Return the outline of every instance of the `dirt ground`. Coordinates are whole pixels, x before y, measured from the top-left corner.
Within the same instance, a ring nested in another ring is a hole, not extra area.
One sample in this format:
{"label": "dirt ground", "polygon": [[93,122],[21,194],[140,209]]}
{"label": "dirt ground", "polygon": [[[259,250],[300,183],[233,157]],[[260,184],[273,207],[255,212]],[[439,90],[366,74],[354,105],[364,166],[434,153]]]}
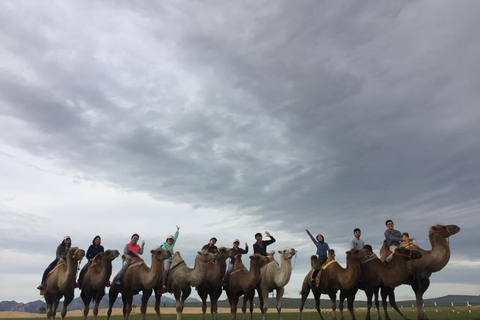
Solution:
{"label": "dirt ground", "polygon": [[[46,318],[45,314],[40,314],[23,312],[3,311],[0,314],[0,319],[5,318]],[[201,308],[197,307],[195,308],[184,308],[183,314],[201,314]],[[83,310],[75,310],[73,311],[68,311],[67,316],[83,316]],[[160,310],[162,314],[175,314],[175,308],[161,308]],[[112,311],[112,315],[122,315],[122,308],[114,308]],[[218,308],[218,313],[230,313],[230,308]],[[155,314],[155,311],[153,307],[147,308],[147,314]],[[108,309],[99,309],[99,315],[106,315]],[[282,309],[282,312],[298,312],[298,309]],[[139,314],[140,312],[139,308],[137,308],[133,310],[131,314]],[[92,309],[90,309],[89,315],[93,317]],[[57,317],[60,316],[60,311],[62,310],[57,310]],[[254,311],[254,313],[260,312],[257,307]],[[209,313],[211,309],[207,309],[207,313]],[[312,310],[306,310],[303,312],[308,312]]]}

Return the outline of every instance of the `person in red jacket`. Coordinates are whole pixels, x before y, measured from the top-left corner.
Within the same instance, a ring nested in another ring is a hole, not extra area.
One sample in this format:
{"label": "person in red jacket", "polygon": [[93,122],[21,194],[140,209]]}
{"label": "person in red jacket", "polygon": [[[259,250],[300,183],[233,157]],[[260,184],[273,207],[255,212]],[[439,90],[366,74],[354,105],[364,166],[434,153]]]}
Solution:
{"label": "person in red jacket", "polygon": [[120,286],[121,282],[121,279],[123,275],[127,269],[129,265],[131,260],[130,256],[126,254],[128,251],[132,251],[139,255],[143,254],[144,247],[145,245],[145,241],[142,241],[142,245],[141,246],[137,244],[137,243],[139,239],[139,235],[135,233],[131,236],[131,241],[125,245],[124,250],[125,260],[123,264],[122,268],[117,275],[115,284]]}

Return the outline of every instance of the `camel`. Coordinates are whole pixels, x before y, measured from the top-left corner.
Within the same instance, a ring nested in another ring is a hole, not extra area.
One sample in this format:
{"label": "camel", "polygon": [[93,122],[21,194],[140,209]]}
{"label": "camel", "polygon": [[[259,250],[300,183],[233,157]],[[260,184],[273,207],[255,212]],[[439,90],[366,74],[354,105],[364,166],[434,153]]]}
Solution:
{"label": "camel", "polygon": [[[260,280],[261,273],[260,268],[271,262],[269,258],[261,255],[257,253],[249,257],[250,259],[250,271],[245,270],[245,267],[242,262],[240,254],[235,256],[235,264],[227,283],[226,292],[231,308],[232,319],[236,320],[237,305],[241,295],[254,289]],[[246,309],[242,307],[243,314],[245,315]]]}
{"label": "camel", "polygon": [[[413,244],[409,248],[414,250],[418,250],[422,255],[422,258],[414,262],[410,270],[408,279],[404,284],[410,284],[416,296],[417,312],[417,320],[428,320],[423,305],[423,294],[428,289],[430,282],[430,277],[433,272],[437,272],[444,268],[450,258],[450,250],[447,238],[459,232],[460,228],[455,225],[435,225],[429,228],[429,239],[433,250],[424,250]],[[386,251],[385,243],[381,250],[381,257]],[[390,297],[390,301],[394,300],[393,293]]]}
{"label": "camel", "polygon": [[212,319],[217,320],[218,318],[217,313],[218,307],[217,302],[222,292],[222,285],[226,270],[226,259],[232,255],[232,248],[220,247],[217,255],[215,264],[208,264],[206,275],[206,281],[201,284],[197,289],[199,295],[202,300],[202,320],[205,320],[207,305],[206,301],[208,296],[210,296],[211,306],[211,311]]}
{"label": "camel", "polygon": [[[179,252],[175,252],[167,280],[167,291],[174,294],[176,302],[176,306],[177,320],[181,320],[183,310],[185,301],[189,296],[191,292],[191,286],[199,287],[206,279],[207,263],[211,264],[216,260],[216,255],[207,251],[203,250],[198,252],[195,259],[194,268],[192,269],[188,267],[182,258]],[[161,319],[160,308],[160,303],[162,294],[159,290],[155,290],[155,295],[156,299],[155,306],[155,310],[159,319]]]}
{"label": "camel", "polygon": [[[372,307],[372,297],[375,293],[375,302],[378,319],[381,319],[378,300],[378,290],[382,286],[382,304],[384,311],[386,320],[390,319],[387,310],[386,297],[390,295],[394,288],[401,285],[407,280],[409,272],[408,264],[415,259],[420,259],[422,256],[420,252],[416,250],[411,250],[404,248],[399,248],[394,254],[392,261],[387,266],[373,253],[362,262],[362,276],[361,280],[354,289],[349,291],[341,289],[339,309],[341,314],[341,319],[344,320],[343,311],[343,307],[344,299],[347,298],[349,311],[352,319],[356,319],[353,310],[353,302],[358,289],[365,291],[367,298],[367,314],[366,319],[370,320],[370,311]],[[405,319],[406,319],[398,308],[394,299],[389,301],[393,308]]]}
{"label": "camel", "polygon": [[[277,252],[280,254],[280,267],[275,260],[263,267],[261,271],[260,281],[255,288],[259,294],[260,306],[263,316],[263,320],[267,320],[268,300],[268,293],[276,289],[276,307],[279,320],[282,320],[281,311],[281,302],[284,292],[284,286],[289,282],[292,271],[291,259],[297,254],[294,248],[285,248]],[[250,290],[245,296],[243,303],[242,311],[246,309],[246,303],[248,299],[250,302],[250,312],[251,318],[253,313],[253,306],[254,290]]]}
{"label": "camel", "polygon": [[[310,290],[313,292],[315,300],[315,307],[321,319],[324,319],[321,313],[320,304],[320,295],[323,293],[327,293],[331,301],[333,318],[335,320],[336,318],[336,293],[341,287],[345,290],[352,290],[361,278],[362,274],[360,266],[360,263],[366,255],[366,251],[364,249],[360,250],[353,248],[346,252],[346,258],[347,266],[344,270],[335,260],[331,260],[330,262],[323,265],[318,286],[312,286],[311,277],[313,270],[309,271],[306,276],[302,285],[301,294],[302,298],[300,307],[299,320],[301,320],[303,309]],[[312,256],[312,268],[316,262],[316,256]]]}
{"label": "camel", "polygon": [[67,306],[70,304],[74,297],[75,281],[79,262],[85,255],[85,251],[76,247],[73,247],[68,250],[66,258],[66,263],[62,262],[57,264],[57,265],[50,273],[45,282],[44,289],[39,293],[45,297],[47,311],[46,309],[47,319],[55,319],[57,307],[61,298],[64,297],[64,304],[61,312],[62,320],[64,319],[67,313]]}
{"label": "camel", "polygon": [[93,308],[94,319],[97,320],[98,310],[99,303],[105,294],[105,288],[112,272],[112,261],[120,255],[119,250],[110,250],[110,249],[100,253],[93,259],[92,265],[87,270],[83,278],[81,290],[81,297],[84,303],[84,319],[86,320],[89,312],[89,305],[92,300],[95,300],[94,310]]}
{"label": "camel", "polygon": [[116,275],[113,280],[109,292],[109,308],[107,314],[107,320],[110,318],[112,311],[112,307],[119,293],[122,294],[124,320],[128,320],[132,307],[133,295],[143,291],[141,309],[142,319],[145,320],[145,315],[147,307],[147,303],[152,293],[152,289],[162,284],[162,277],[164,269],[163,262],[166,259],[170,257],[171,253],[158,246],[155,250],[151,250],[152,257],[151,259],[152,263],[150,269],[136,253],[129,251],[127,253],[131,258],[131,263],[129,269],[127,269],[122,277],[121,285],[116,285]]}

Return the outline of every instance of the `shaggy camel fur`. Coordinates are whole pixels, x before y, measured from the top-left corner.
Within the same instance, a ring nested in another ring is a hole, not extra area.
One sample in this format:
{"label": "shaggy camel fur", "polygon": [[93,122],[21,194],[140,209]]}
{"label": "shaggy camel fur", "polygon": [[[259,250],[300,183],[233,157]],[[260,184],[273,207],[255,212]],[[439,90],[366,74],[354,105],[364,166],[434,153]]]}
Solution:
{"label": "shaggy camel fur", "polygon": [[47,319],[54,319],[60,298],[64,297],[64,304],[61,312],[62,320],[65,318],[67,311],[67,306],[70,304],[74,297],[75,281],[78,267],[78,263],[85,255],[85,251],[76,247],[71,247],[67,253],[66,263],[60,263],[54,268],[46,279],[44,289],[39,293],[45,297],[47,311],[46,309]]}
{"label": "shaggy camel fur", "polygon": [[[278,319],[282,320],[281,311],[281,302],[284,292],[284,286],[289,282],[292,271],[291,259],[297,254],[294,248],[285,248],[277,252],[280,254],[280,267],[275,260],[265,266],[261,270],[260,282],[257,284],[256,289],[258,293],[260,302],[260,308],[262,312],[264,320],[267,320],[268,300],[268,293],[276,289],[276,307],[278,315]],[[250,302],[250,313],[252,318],[253,308],[253,304],[254,290],[250,290],[245,296],[244,301],[244,307],[242,307],[242,311],[246,309],[246,303],[248,299]]]}
{"label": "shaggy camel fur", "polygon": [[222,285],[226,270],[226,259],[233,255],[233,252],[231,248],[221,247],[217,248],[218,252],[215,264],[207,264],[208,266],[206,274],[206,281],[197,287],[198,294],[202,301],[202,320],[205,320],[206,311],[207,307],[207,297],[210,296],[211,306],[211,314],[213,320],[217,320],[218,318],[217,312],[218,308],[217,302],[222,292]]}
{"label": "shaggy camel fur", "polygon": [[[408,279],[405,283],[410,284],[416,296],[417,312],[417,320],[428,320],[423,305],[423,294],[428,289],[430,282],[430,277],[432,273],[442,270],[448,262],[450,257],[450,250],[447,238],[459,232],[460,228],[455,225],[435,225],[429,228],[429,239],[433,250],[424,250],[415,245],[410,245],[410,249],[418,250],[422,254],[422,258],[414,262],[410,271]],[[386,249],[385,244],[381,252],[382,254]],[[392,300],[393,293],[390,297]]]}
{"label": "shaggy camel fur", "polygon": [[81,290],[81,297],[84,303],[84,319],[86,320],[88,315],[90,302],[94,299],[95,303],[93,311],[94,319],[97,320],[99,303],[105,294],[105,289],[112,272],[112,261],[119,256],[119,250],[109,250],[99,253],[93,260],[92,264],[85,273],[82,284]]}
{"label": "shaggy camel fur", "polygon": [[137,294],[141,291],[143,291],[141,309],[142,319],[145,320],[145,316],[148,300],[152,293],[152,289],[162,284],[162,277],[164,269],[163,261],[170,257],[171,253],[158,246],[155,250],[151,250],[152,258],[151,257],[152,263],[150,269],[137,254],[131,251],[127,253],[132,257],[130,267],[125,271],[120,285],[115,284],[116,280],[116,277],[114,277],[109,293],[109,308],[107,314],[107,320],[110,318],[112,311],[112,307],[119,293],[122,294],[124,320],[127,320],[132,309],[133,295]]}
{"label": "shaggy camel fur", "polygon": [[[242,262],[240,254],[235,257],[235,264],[229,278],[226,290],[227,295],[231,308],[232,319],[236,320],[237,305],[240,297],[246,292],[253,290],[257,285],[260,280],[261,268],[270,262],[269,258],[256,253],[248,258],[250,258],[250,271],[245,270],[245,267]],[[242,309],[244,315],[247,309]]]}
{"label": "shaggy camel fur", "polygon": [[[344,299],[347,298],[349,311],[352,319],[356,319],[353,310],[353,304],[357,290],[362,289],[365,293],[367,297],[367,320],[371,319],[370,315],[370,311],[372,307],[372,298],[375,294],[375,302],[378,318],[381,318],[379,310],[378,295],[379,288],[382,287],[382,304],[384,311],[386,320],[390,320],[387,309],[386,297],[390,295],[394,288],[401,285],[407,280],[409,271],[408,264],[415,259],[420,259],[422,256],[420,252],[416,250],[411,250],[404,248],[398,248],[391,261],[387,267],[377,256],[370,252],[370,256],[362,262],[362,279],[353,290],[349,291],[341,289],[339,308],[342,320],[344,319],[343,312],[343,307]],[[398,308],[394,299],[390,301],[392,307],[404,318],[405,318]]]}
{"label": "shaggy camel fur", "polygon": [[[333,319],[336,320],[336,292],[341,288],[348,290],[352,290],[356,285],[360,279],[362,274],[360,266],[360,262],[366,257],[366,251],[353,248],[346,252],[346,258],[347,266],[344,270],[334,259],[330,264],[325,263],[322,268],[319,285],[318,287],[312,287],[311,278],[312,270],[307,274],[302,285],[301,294],[302,298],[300,307],[299,320],[301,319],[304,306],[310,290],[313,292],[315,300],[315,307],[321,319],[324,319],[321,313],[320,306],[320,295],[323,293],[327,293],[331,301],[333,315]],[[316,260],[317,259],[312,259],[312,269]]]}
{"label": "shaggy camel fur", "polygon": [[[200,286],[206,279],[207,263],[212,263],[217,258],[215,254],[202,250],[197,253],[193,269],[189,268],[178,252],[175,252],[167,280],[167,290],[174,295],[176,302],[176,306],[177,320],[181,320],[183,310],[185,301],[191,293],[191,286]],[[160,309],[161,293],[157,290],[155,290],[155,295],[156,299],[155,306],[155,310],[159,319],[161,319]]]}

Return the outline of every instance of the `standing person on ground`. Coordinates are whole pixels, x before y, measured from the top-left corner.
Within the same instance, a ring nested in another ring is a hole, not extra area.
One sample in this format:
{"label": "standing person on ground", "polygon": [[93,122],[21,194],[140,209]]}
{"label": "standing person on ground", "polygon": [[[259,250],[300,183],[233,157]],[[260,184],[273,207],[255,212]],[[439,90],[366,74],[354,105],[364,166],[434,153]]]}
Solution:
{"label": "standing person on ground", "polygon": [[115,284],[117,285],[121,285],[121,279],[126,270],[127,270],[130,263],[131,258],[127,253],[128,251],[132,251],[139,255],[142,255],[144,250],[145,242],[146,241],[142,241],[142,245],[140,247],[137,243],[139,239],[139,235],[135,233],[131,236],[131,241],[125,245],[124,250],[125,261],[123,263],[122,269],[119,271],[116,277],[116,281]]}
{"label": "standing person on ground", "polygon": [[202,250],[207,250],[207,251],[215,254],[218,253],[217,247],[216,246],[217,238],[213,237],[212,237],[207,244],[202,247]]}
{"label": "standing person on ground", "polygon": [[51,262],[44,272],[42,277],[41,284],[36,288],[39,290],[43,290],[44,288],[44,284],[47,277],[50,272],[57,264],[58,263],[66,262],[66,256],[68,251],[71,247],[71,239],[69,236],[65,236],[62,242],[58,246],[56,250],[56,256],[55,260]]}
{"label": "standing person on ground", "polygon": [[363,240],[360,239],[361,234],[361,230],[358,228],[353,229],[354,237],[350,242],[350,246],[351,250],[352,248],[363,249],[365,244]]}
{"label": "standing person on ground", "polygon": [[164,260],[163,286],[162,291],[166,293],[166,288],[168,272],[169,272],[173,257],[174,253],[174,246],[177,240],[179,234],[179,230],[180,228],[177,224],[176,228],[176,232],[172,235],[169,235],[166,239],[166,241],[161,244],[160,247],[167,251],[171,253],[170,257]]}
{"label": "standing person on ground", "polygon": [[256,243],[253,244],[254,253],[258,253],[262,255],[263,256],[268,256],[267,250],[267,246],[277,241],[276,240],[268,231],[265,231],[266,236],[270,238],[270,240],[262,240],[262,234],[260,233],[256,233],[255,235]]}
{"label": "standing person on ground", "polygon": [[384,233],[384,235],[388,245],[388,250],[386,254],[386,261],[387,263],[391,261],[393,257],[392,254],[401,242],[402,240],[401,232],[397,230],[394,229],[394,224],[392,220],[387,220],[385,223],[386,227],[387,225],[387,229]]}
{"label": "standing person on ground", "polygon": [[81,288],[81,284],[85,273],[92,263],[93,258],[98,254],[102,252],[104,252],[104,248],[101,244],[101,237],[97,234],[92,241],[92,245],[90,245],[88,249],[86,254],[87,260],[87,262],[82,269],[79,276],[77,285],[80,289]]}

